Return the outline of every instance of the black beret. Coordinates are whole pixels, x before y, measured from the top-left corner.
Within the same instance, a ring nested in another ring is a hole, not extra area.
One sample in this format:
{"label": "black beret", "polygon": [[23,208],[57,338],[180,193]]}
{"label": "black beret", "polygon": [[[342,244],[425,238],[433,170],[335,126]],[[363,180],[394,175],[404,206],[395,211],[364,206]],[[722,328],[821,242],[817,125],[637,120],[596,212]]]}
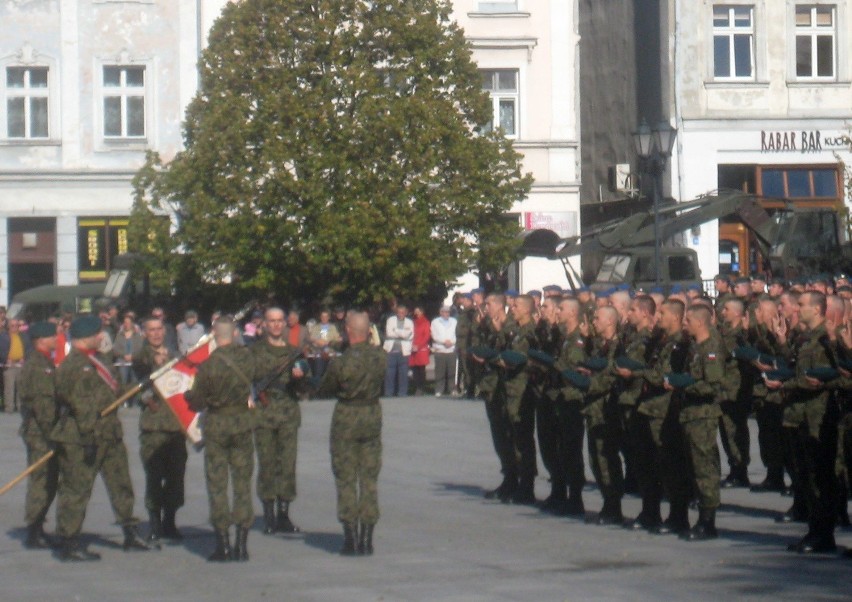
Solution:
{"label": "black beret", "polygon": [[72,339],[80,339],[92,336],[100,332],[102,325],[101,318],[92,314],[78,317],[73,320],[70,327],[69,332]]}
{"label": "black beret", "polygon": [[34,340],[40,338],[48,338],[57,335],[57,329],[56,324],[46,321],[40,321],[31,325],[27,331],[31,339]]}

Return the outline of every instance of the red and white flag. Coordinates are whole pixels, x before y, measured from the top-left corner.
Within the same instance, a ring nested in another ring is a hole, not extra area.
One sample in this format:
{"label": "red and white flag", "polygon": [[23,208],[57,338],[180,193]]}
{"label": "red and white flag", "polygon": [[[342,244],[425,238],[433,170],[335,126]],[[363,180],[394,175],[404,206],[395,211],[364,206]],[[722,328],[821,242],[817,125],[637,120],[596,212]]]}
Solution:
{"label": "red and white flag", "polygon": [[153,384],[156,390],[166,402],[177,417],[187,436],[195,445],[202,441],[202,433],[199,424],[199,414],[190,409],[184,395],[191,387],[199,365],[206,361],[216,346],[215,341],[211,337],[209,342],[198,346],[165,373],[156,379]]}

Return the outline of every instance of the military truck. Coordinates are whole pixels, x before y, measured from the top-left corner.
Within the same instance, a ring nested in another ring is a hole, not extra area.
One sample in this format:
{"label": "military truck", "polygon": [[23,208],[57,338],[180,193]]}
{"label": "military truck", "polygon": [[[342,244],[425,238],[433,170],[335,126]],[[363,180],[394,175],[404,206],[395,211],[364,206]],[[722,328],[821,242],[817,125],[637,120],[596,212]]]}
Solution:
{"label": "military truck", "polygon": [[758,197],[738,191],[719,191],[688,202],[666,206],[658,211],[656,227],[654,213],[641,212],[626,218],[605,223],[578,236],[562,239],[551,230],[535,230],[524,233],[520,248],[520,255],[554,259],[562,262],[569,283],[574,289],[584,284],[569,261],[571,257],[592,253],[602,255],[602,263],[595,279],[590,285],[593,289],[609,288],[622,284],[644,290],[658,284],[667,292],[675,285],[701,284],[702,279],[695,250],[661,243],[659,266],[655,266],[655,240],[668,241],[680,233],[726,216],[736,215],[754,235],[764,262],[771,275],[789,279],[819,271],[832,271],[852,267],[852,248],[844,241],[841,219],[836,210],[828,208],[799,209],[791,207],[769,211],[762,206]]}
{"label": "military truck", "polygon": [[45,285],[32,288],[17,294],[13,297],[7,313],[10,318],[20,318],[29,321],[43,320],[62,312],[84,313],[97,311],[101,308],[113,304],[121,306],[133,306],[138,309],[149,304],[151,296],[147,272],[144,268],[144,259],[134,254],[122,254],[113,258],[113,267],[106,282],[87,283],[75,285]]}

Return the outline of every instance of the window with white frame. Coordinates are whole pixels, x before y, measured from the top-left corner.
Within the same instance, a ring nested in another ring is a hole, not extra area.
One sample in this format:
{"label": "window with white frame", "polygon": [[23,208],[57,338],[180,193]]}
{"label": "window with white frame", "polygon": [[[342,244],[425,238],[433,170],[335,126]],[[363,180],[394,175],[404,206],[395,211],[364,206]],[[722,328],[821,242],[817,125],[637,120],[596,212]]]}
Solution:
{"label": "window with white frame", "polygon": [[795,35],[796,77],[805,79],[818,78],[836,78],[836,5],[796,5],[795,10]]}
{"label": "window with white frame", "polygon": [[510,69],[501,69],[497,70],[481,70],[483,80],[482,89],[489,93],[492,103],[492,115],[491,120],[483,129],[486,133],[497,127],[502,129],[505,136],[509,138],[515,138],[518,134],[519,100],[518,77],[518,71]]}
{"label": "window with white frame", "polygon": [[49,91],[48,81],[49,69],[43,66],[35,67],[11,66],[6,68],[6,134],[9,139],[40,139],[49,137],[48,101]]}
{"label": "window with white frame", "polygon": [[103,66],[103,133],[105,138],[141,138],[146,135],[145,120],[145,93],[146,75],[144,66]]}
{"label": "window with white frame", "polygon": [[754,79],[754,6],[742,5],[715,5],[713,9],[714,73],[714,79]]}
{"label": "window with white frame", "polygon": [[495,13],[506,13],[517,12],[519,8],[518,4],[518,0],[483,0],[478,2],[478,12]]}

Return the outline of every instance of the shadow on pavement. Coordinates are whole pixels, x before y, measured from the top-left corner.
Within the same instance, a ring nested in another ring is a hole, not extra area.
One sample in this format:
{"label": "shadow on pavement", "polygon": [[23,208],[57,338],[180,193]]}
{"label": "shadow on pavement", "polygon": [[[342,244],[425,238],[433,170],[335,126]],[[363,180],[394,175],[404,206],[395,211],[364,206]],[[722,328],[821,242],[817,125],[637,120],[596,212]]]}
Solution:
{"label": "shadow on pavement", "polygon": [[319,549],[331,554],[337,554],[341,548],[343,538],[342,533],[314,532],[303,532],[305,544],[314,548]]}
{"label": "shadow on pavement", "polygon": [[451,493],[459,493],[476,498],[483,499],[486,492],[486,490],[479,486],[466,484],[442,482],[433,484],[440,491]]}
{"label": "shadow on pavement", "polygon": [[746,516],[757,518],[763,518],[773,520],[781,514],[779,511],[770,509],[745,506],[738,504],[722,503],[718,510],[721,512],[730,512]]}

